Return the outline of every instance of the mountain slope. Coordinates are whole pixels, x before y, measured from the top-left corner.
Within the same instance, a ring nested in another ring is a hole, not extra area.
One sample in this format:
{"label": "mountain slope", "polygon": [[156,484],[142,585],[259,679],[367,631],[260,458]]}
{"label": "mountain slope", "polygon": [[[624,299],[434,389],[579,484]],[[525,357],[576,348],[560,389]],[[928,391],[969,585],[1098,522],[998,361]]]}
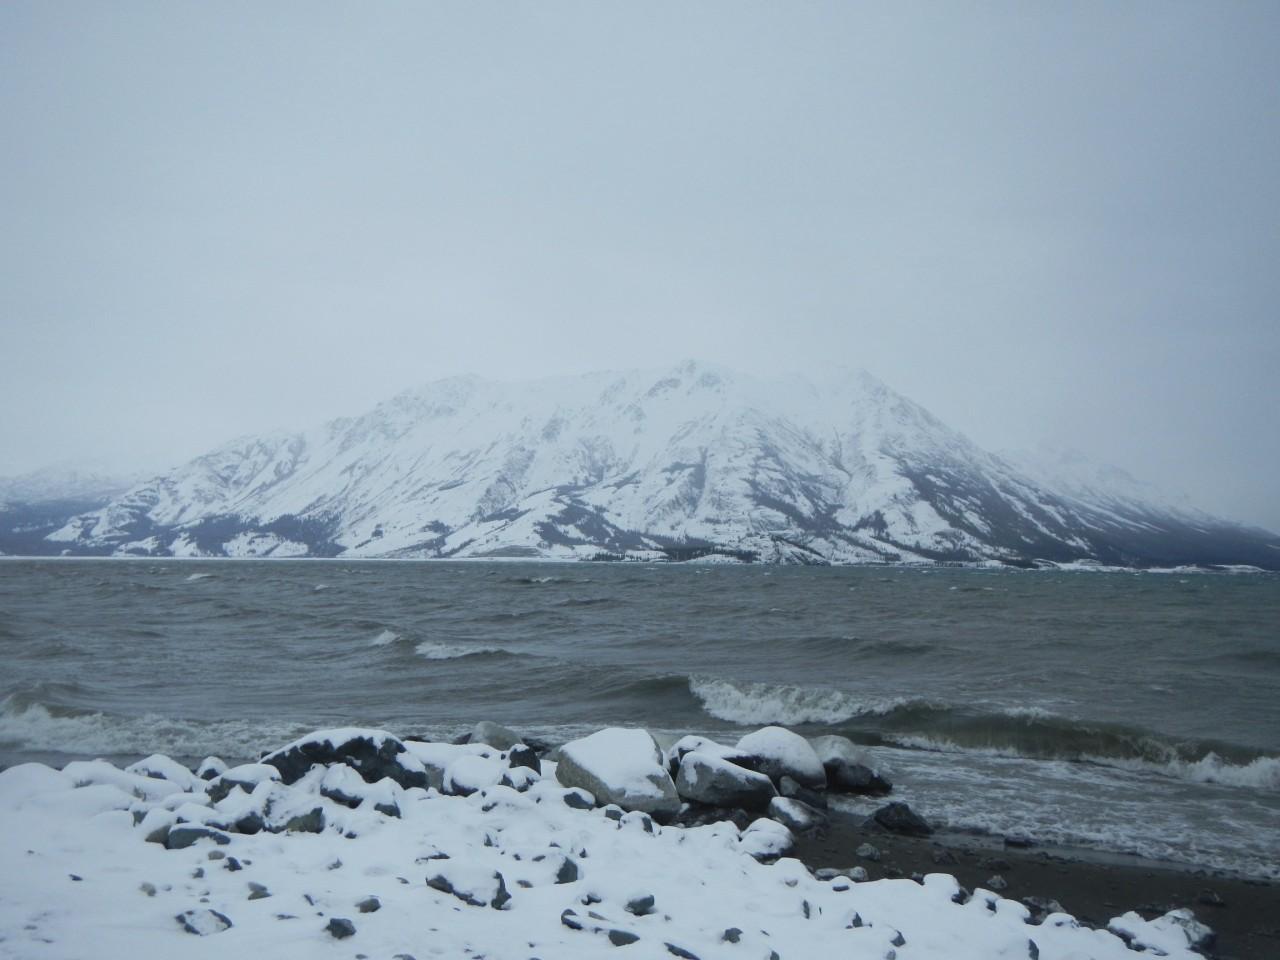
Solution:
{"label": "mountain slope", "polygon": [[235,441],[70,520],[46,540],[50,551],[181,555],[451,557],[513,556],[581,558],[602,554],[686,558],[712,549],[770,561],[853,562],[892,560],[1097,560],[1109,563],[1252,563],[1273,568],[1280,560],[1277,538],[1204,517],[1054,486],[986,451],[865,373],[847,373],[811,383],[799,378],[762,379],[690,362],[665,373],[604,373],[512,385],[460,377],[401,394],[358,418],[336,420],[303,433],[272,435]]}

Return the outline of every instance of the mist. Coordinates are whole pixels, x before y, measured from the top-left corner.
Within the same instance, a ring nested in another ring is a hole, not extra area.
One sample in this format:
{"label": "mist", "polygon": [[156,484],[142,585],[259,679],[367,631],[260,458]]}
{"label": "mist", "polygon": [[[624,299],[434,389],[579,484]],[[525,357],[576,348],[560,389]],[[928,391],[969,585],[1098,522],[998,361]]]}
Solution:
{"label": "mist", "polygon": [[1280,8],[1269,4],[875,5],[714,3],[433,5],[9,3],[0,8],[0,205],[7,226],[0,237],[0,475],[86,458],[124,469],[162,469],[233,437],[358,413],[403,388],[463,372],[504,379],[676,364],[689,356],[761,374],[840,364],[865,368],[989,449],[1068,445],[1232,519],[1280,530],[1280,433],[1274,425],[1280,397]]}

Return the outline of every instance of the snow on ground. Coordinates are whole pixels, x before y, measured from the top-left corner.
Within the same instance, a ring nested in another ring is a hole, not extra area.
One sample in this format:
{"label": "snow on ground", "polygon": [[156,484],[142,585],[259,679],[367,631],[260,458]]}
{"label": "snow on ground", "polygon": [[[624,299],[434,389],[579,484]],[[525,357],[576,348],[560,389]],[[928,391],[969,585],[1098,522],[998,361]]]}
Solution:
{"label": "snow on ground", "polygon": [[[819,882],[794,858],[765,865],[749,855],[787,842],[786,829],[762,820],[742,832],[728,822],[686,829],[659,826],[644,814],[569,806],[583,797],[526,766],[510,767],[500,784],[481,766],[517,759],[492,748],[404,745],[378,737],[376,745],[406,771],[444,761],[456,767],[452,778],[484,783],[464,797],[383,779],[370,784],[346,763],[318,764],[289,784],[255,767],[205,783],[160,755],[122,771],[103,761],[70,765],[65,772],[29,763],[0,772],[0,958],[60,958],[343,957],[558,958],[599,957],[758,960],[839,956],[853,960],[995,960],[999,958],[1129,960],[1132,953],[1117,935],[1080,926],[1063,913],[1031,926],[1026,907],[981,889],[966,899],[949,876],[857,883],[843,876]],[[1195,956],[1181,943],[1193,936],[1172,915],[1149,923],[1131,915],[1114,921],[1126,936],[1184,960]],[[335,731],[314,742],[333,745],[352,731]]]}

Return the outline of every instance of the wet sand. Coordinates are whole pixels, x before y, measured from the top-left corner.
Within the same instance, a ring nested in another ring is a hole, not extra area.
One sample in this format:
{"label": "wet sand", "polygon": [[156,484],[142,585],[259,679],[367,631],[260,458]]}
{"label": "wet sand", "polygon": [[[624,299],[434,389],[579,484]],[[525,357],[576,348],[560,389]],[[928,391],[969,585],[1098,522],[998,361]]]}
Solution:
{"label": "wet sand", "polygon": [[[998,874],[1008,885],[999,895],[1016,900],[1031,897],[1057,901],[1064,910],[1088,925],[1104,927],[1109,919],[1133,909],[1148,919],[1176,908],[1189,908],[1218,935],[1209,953],[1220,960],[1277,960],[1280,956],[1280,885],[1199,871],[1122,856],[1107,856],[1090,851],[1008,846],[998,838],[953,834],[922,838],[905,837],[862,826],[863,818],[833,811],[829,828],[816,836],[800,837],[795,855],[813,869],[865,867],[870,879],[942,872],[954,875],[966,889],[993,888],[989,879]],[[858,856],[855,850],[866,842],[880,850],[879,862]]]}

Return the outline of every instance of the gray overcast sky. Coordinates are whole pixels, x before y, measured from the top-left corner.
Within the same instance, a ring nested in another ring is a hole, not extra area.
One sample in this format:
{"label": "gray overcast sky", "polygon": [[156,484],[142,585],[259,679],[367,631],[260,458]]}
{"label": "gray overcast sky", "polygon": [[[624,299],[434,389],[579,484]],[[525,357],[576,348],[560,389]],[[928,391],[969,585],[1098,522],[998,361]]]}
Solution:
{"label": "gray overcast sky", "polygon": [[865,367],[989,448],[1065,444],[1191,496],[1207,510],[1280,530],[1280,3],[853,3],[81,3],[9,0],[0,18],[0,475],[81,457],[154,467],[189,457],[235,435],[360,412],[403,387],[461,372],[512,378],[703,359],[759,372],[833,362]]}

